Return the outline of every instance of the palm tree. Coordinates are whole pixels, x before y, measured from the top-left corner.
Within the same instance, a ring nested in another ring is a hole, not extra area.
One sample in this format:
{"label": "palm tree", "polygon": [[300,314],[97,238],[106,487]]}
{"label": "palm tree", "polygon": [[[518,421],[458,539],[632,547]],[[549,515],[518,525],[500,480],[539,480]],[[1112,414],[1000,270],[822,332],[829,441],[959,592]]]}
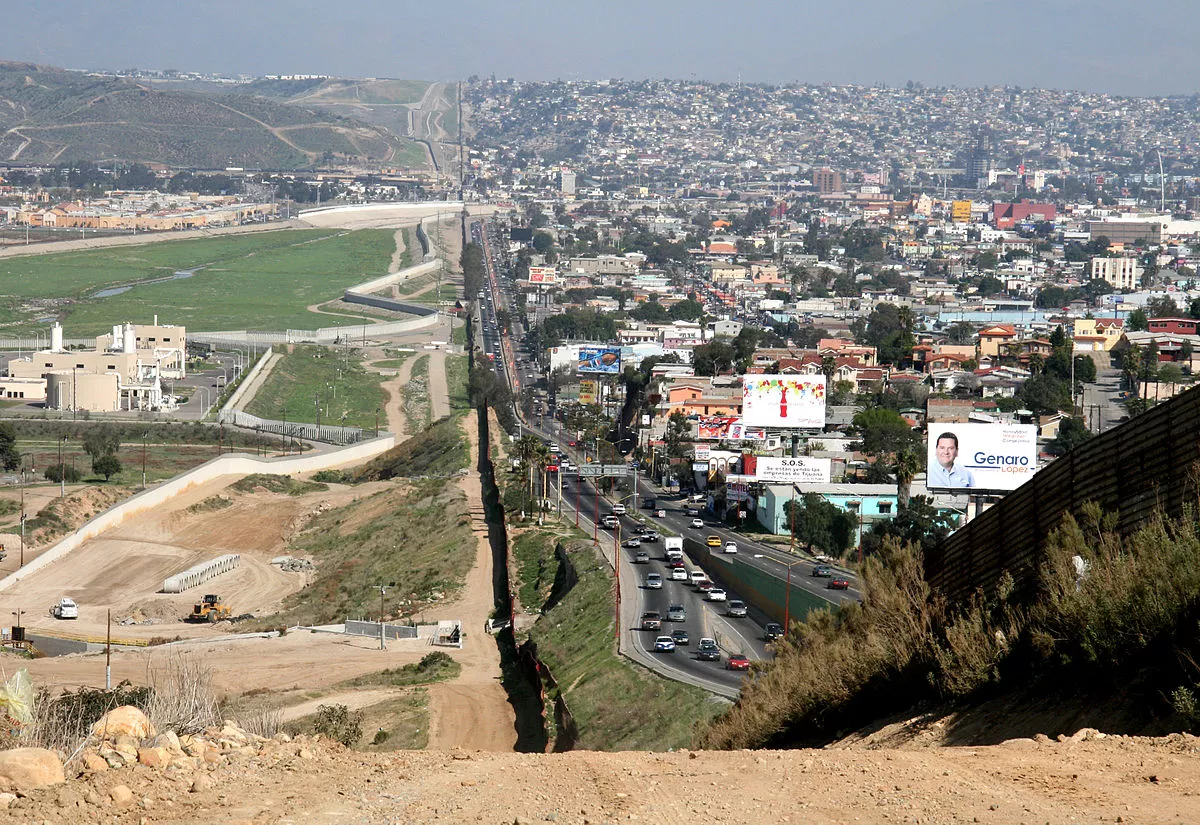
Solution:
{"label": "palm tree", "polygon": [[908,449],[896,453],[894,470],[897,479],[898,493],[898,507],[902,510],[909,506],[911,483],[916,474],[922,469],[921,460],[915,451]]}
{"label": "palm tree", "polygon": [[540,454],[547,449],[537,437],[526,433],[513,444],[512,454],[520,463],[521,470],[527,474],[526,501],[526,510],[528,510],[533,495],[533,469],[538,463]]}

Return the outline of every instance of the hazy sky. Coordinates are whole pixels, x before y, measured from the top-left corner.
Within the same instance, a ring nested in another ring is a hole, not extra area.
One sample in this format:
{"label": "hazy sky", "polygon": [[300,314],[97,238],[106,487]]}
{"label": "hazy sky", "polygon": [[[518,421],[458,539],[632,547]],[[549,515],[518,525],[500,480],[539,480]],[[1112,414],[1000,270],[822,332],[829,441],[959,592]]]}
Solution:
{"label": "hazy sky", "polygon": [[1014,85],[1080,89],[1127,94],[1190,94],[1200,90],[1200,51],[1192,42],[1200,15],[1198,0],[821,0],[713,2],[709,0],[558,0],[331,0],[202,0],[196,4],[163,0],[54,0],[44,3],[7,3],[0,29],[0,58],[75,68],[158,68],[248,74],[309,73],[436,80],[465,78],[473,74],[524,79],[674,78],[779,82],[885,83],[898,86],[910,79],[930,85]]}

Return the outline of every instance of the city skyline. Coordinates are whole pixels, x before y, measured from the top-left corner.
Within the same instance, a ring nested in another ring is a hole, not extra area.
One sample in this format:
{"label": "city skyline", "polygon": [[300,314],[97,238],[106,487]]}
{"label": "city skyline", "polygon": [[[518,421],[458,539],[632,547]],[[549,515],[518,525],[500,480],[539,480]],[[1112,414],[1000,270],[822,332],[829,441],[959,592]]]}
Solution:
{"label": "city skyline", "polygon": [[1151,0],[1138,6],[1106,0],[1091,3],[1069,0],[1053,5],[1018,0],[1001,8],[981,1],[917,0],[900,6],[875,0],[835,8],[809,3],[785,7],[754,0],[736,8],[712,2],[639,4],[618,0],[599,6],[578,4],[549,13],[531,0],[515,0],[501,7],[472,0],[406,7],[370,0],[340,5],[335,16],[324,6],[265,0],[252,4],[215,0],[203,12],[144,0],[125,0],[101,8],[75,0],[48,7],[26,6],[10,11],[0,38],[0,59],[82,69],[158,69],[252,75],[299,73],[437,80],[493,75],[524,80],[672,79],[756,83],[826,83],[851,85],[1020,86],[1142,96],[1195,94],[1190,78],[1200,70],[1200,57],[1181,40],[1164,38],[1155,22],[1185,19],[1192,7],[1179,0]]}

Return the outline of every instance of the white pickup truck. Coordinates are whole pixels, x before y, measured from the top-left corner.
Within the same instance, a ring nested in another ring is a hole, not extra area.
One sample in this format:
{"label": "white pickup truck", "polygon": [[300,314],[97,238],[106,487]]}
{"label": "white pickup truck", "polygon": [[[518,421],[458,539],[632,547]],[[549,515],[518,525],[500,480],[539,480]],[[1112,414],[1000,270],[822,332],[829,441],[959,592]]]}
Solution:
{"label": "white pickup truck", "polygon": [[54,618],[61,619],[78,619],[79,615],[77,604],[70,597],[62,597],[58,604],[52,606],[49,612]]}

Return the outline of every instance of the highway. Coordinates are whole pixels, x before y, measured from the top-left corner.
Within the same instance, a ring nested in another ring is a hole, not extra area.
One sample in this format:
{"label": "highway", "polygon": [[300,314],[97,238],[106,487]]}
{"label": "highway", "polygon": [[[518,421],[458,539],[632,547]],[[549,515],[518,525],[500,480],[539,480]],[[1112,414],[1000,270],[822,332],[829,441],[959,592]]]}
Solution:
{"label": "highway", "polygon": [[[620,527],[613,532],[597,526],[603,516],[612,512],[612,503],[602,496],[590,480],[564,470],[560,497],[556,483],[551,482],[545,496],[567,519],[595,537],[608,562],[615,565],[620,582],[620,648],[623,653],[662,674],[734,698],[745,674],[725,669],[729,654],[741,653],[753,660],[771,657],[763,636],[768,617],[752,607],[745,619],[726,616],[727,603],[709,602],[688,582],[670,580],[663,540],[634,549],[618,546],[643,525],[659,531],[660,536],[685,536],[702,542],[709,535],[719,536],[722,547],[728,541],[737,542],[740,560],[785,580],[791,565],[792,584],[833,605],[860,598],[856,590],[837,591],[826,588],[827,579],[811,576],[817,562],[759,543],[706,518],[704,528],[692,528],[687,502],[682,495],[661,490],[645,479],[638,479],[637,502],[653,496],[664,515],[658,518],[648,510],[635,511],[632,496],[626,503],[631,512],[619,518]],[[483,247],[488,282],[479,312],[484,351],[493,356],[493,369],[509,384],[515,398],[520,389],[522,366],[534,380],[534,360],[519,349],[515,354],[509,337],[501,334],[496,323],[496,307],[504,307],[506,295],[496,274],[491,241],[478,222],[471,224],[472,239]],[[580,465],[586,462],[579,449],[568,446],[573,439],[558,421],[550,419],[522,423],[522,430],[558,445],[562,455]],[[654,652],[655,638],[686,629],[690,642],[673,653]],[[694,652],[701,637],[715,638],[723,653],[719,662],[700,661]],[[663,616],[662,630],[641,630],[641,615],[652,610]],[[680,622],[665,621],[670,605],[683,605],[687,618]],[[646,576],[658,572],[664,579],[662,589],[645,588]],[[637,550],[647,550],[651,556],[649,563],[635,563]],[[690,555],[685,555],[685,569],[689,574],[699,566]],[[736,592],[727,592],[728,600],[740,599]],[[514,320],[513,334],[520,335],[520,327]]]}

